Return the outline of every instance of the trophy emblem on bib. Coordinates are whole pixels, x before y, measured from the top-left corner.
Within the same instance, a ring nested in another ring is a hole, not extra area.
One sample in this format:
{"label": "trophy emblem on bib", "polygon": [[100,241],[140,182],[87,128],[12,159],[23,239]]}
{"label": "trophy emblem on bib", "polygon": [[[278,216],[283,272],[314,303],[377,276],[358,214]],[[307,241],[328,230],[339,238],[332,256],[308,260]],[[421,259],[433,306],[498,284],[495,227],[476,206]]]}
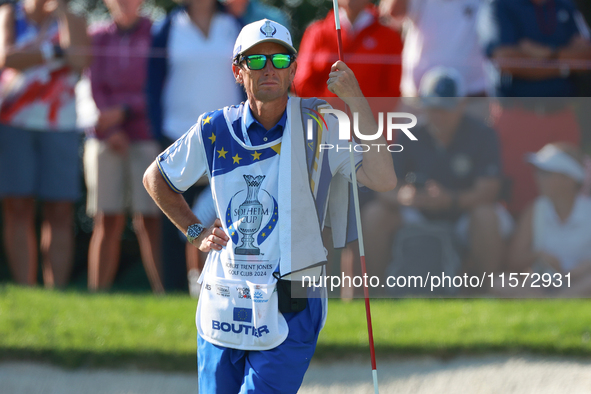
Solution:
{"label": "trophy emblem on bib", "polygon": [[242,240],[242,245],[235,247],[235,254],[240,255],[260,255],[260,249],[253,245],[254,241],[253,235],[260,229],[263,216],[263,206],[258,200],[258,194],[263,180],[266,176],[260,175],[255,177],[250,175],[243,175],[248,188],[247,192],[247,196],[245,200],[239,207],[239,224],[237,228],[239,232],[243,235]]}

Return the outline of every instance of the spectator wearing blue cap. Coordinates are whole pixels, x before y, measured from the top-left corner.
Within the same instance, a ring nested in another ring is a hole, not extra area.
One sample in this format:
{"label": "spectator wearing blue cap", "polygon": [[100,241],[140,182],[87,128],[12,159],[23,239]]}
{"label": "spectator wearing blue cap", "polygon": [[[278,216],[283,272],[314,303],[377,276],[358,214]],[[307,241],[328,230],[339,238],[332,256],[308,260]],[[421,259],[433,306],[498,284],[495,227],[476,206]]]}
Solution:
{"label": "spectator wearing blue cap", "polygon": [[428,71],[422,79],[419,89],[419,94],[426,113],[427,123],[412,129],[417,141],[410,141],[400,132],[395,141],[403,146],[403,150],[392,154],[399,185],[394,191],[379,194],[377,199],[367,205],[362,216],[367,234],[367,259],[384,271],[391,260],[390,254],[392,241],[397,232],[404,224],[438,222],[453,223],[454,235],[469,251],[468,258],[464,259],[464,269],[470,273],[495,271],[500,267],[504,249],[504,238],[508,236],[512,227],[512,221],[508,213],[497,201],[501,186],[501,167],[499,145],[495,131],[465,113],[465,90],[461,76],[457,70],[444,67],[437,67]]}

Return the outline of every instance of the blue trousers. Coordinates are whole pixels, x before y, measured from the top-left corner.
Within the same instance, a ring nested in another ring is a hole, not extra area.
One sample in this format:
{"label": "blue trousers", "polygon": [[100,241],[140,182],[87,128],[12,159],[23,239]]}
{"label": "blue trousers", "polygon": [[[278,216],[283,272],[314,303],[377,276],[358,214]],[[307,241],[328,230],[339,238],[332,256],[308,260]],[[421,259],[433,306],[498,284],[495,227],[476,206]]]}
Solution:
{"label": "blue trousers", "polygon": [[289,328],[289,335],[282,344],[273,349],[262,351],[247,351],[221,347],[208,342],[198,335],[198,362],[199,394],[244,394],[248,393],[267,394],[275,393],[280,394],[297,393],[302,383],[304,375],[315,351],[316,345],[322,322],[322,298],[310,298],[306,309],[300,312],[283,314]]}

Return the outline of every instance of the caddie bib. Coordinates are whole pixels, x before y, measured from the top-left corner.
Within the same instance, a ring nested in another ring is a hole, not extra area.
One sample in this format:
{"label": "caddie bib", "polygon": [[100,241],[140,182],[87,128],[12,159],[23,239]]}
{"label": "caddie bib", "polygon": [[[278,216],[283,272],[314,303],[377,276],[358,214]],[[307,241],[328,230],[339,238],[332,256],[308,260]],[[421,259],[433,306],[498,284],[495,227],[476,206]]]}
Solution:
{"label": "caddie bib", "polygon": [[[277,296],[273,272],[278,268],[280,254],[278,234],[279,214],[278,191],[280,139],[263,145],[251,146],[243,119],[245,115],[234,112],[249,110],[247,104],[240,107],[228,107],[223,110],[223,117],[218,115],[208,120],[207,115],[202,120],[201,135],[208,163],[211,186],[216,211],[230,240],[221,251],[210,251],[204,270],[201,293],[196,318],[199,333],[206,340],[217,345],[246,350],[264,350],[276,347],[287,337],[288,328],[284,318],[278,311]],[[242,140],[237,136],[232,124],[234,118],[242,122],[238,129],[242,133]]]}

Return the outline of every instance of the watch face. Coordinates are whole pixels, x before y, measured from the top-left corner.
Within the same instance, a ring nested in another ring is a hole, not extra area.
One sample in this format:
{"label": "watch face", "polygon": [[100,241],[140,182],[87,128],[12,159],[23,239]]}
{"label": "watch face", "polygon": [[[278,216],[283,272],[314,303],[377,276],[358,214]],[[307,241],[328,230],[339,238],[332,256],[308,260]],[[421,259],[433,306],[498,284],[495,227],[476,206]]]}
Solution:
{"label": "watch face", "polygon": [[187,236],[189,239],[191,241],[198,237],[203,231],[204,230],[204,226],[200,224],[195,224],[190,226],[189,226],[187,230]]}

